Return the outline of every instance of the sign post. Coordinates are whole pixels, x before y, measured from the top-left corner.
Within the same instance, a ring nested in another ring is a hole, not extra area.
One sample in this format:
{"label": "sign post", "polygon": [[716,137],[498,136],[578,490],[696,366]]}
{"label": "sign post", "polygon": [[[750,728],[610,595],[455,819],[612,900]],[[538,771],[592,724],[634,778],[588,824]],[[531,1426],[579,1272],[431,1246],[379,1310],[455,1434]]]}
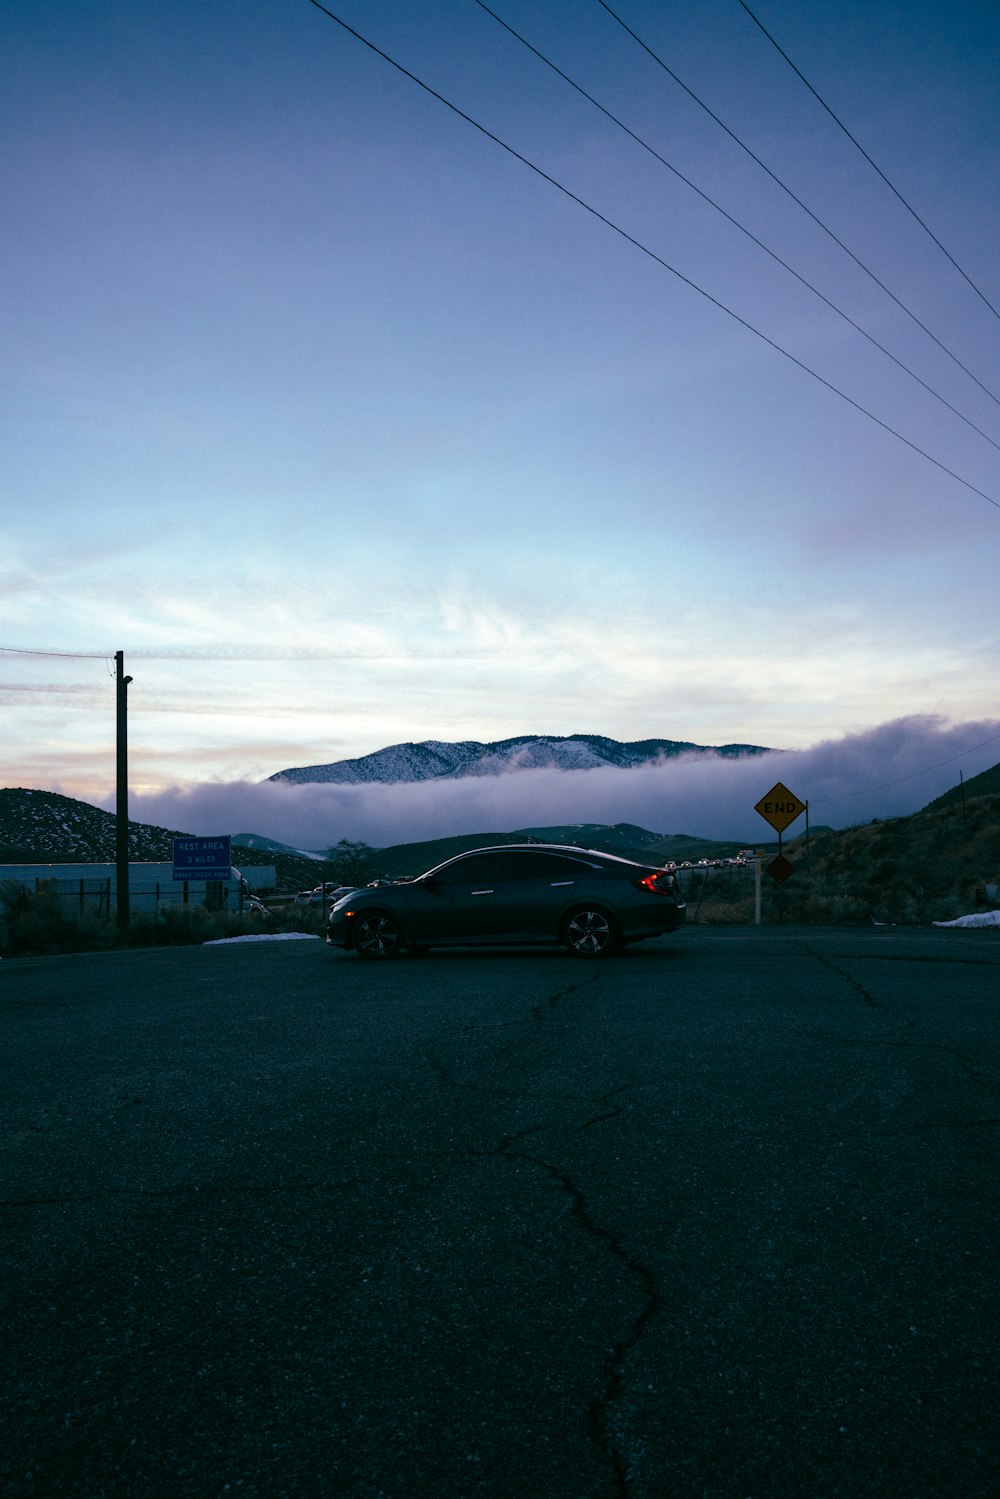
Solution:
{"label": "sign post", "polygon": [[803,813],[808,811],[808,804],[801,801],[779,781],[755,806],[755,810],[777,831],[779,844],[778,856],[767,866],[767,872],[779,884],[783,883],[794,874],[794,866],[784,856],[782,850],[782,832]]}
{"label": "sign post", "polygon": [[127,929],[130,919],[128,788],[127,715],[127,688],[133,678],[124,674],[124,652],[118,650],[115,655],[116,667],[116,887],[117,921],[120,928]]}

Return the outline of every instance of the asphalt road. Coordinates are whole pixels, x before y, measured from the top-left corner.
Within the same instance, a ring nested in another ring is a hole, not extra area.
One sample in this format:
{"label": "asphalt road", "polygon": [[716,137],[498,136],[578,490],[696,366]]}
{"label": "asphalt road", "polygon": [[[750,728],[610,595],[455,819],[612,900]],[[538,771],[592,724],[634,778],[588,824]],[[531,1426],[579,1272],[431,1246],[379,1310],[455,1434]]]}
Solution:
{"label": "asphalt road", "polygon": [[974,1499],[999,1493],[997,1307],[1000,935],[990,930],[693,929],[594,965],[555,953],[445,954],[373,966],[309,940],[0,962],[2,1213],[0,1468],[4,1496],[332,1496],[336,1499],[827,1499]]}

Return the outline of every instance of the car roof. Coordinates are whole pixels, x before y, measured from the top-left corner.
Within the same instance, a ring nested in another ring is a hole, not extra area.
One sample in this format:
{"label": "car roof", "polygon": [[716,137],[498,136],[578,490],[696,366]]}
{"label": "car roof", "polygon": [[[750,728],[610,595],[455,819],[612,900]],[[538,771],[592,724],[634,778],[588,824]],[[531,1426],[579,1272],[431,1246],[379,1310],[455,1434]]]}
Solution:
{"label": "car roof", "polygon": [[641,864],[636,861],[614,854],[573,845],[566,845],[551,843],[531,842],[473,847],[455,855],[426,871],[425,874],[432,874],[468,856],[490,853],[529,852],[550,853],[581,858],[593,858],[610,863],[625,865],[636,868],[660,868],[654,864]]}

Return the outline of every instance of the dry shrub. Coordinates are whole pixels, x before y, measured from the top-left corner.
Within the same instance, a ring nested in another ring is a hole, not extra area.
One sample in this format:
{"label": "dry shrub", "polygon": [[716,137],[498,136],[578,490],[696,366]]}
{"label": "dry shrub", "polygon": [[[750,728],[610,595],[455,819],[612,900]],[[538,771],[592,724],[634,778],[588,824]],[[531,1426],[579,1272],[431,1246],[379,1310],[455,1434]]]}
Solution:
{"label": "dry shrub", "polygon": [[92,913],[85,912],[75,918],[67,915],[60,902],[55,881],[42,881],[34,892],[15,882],[6,882],[0,890],[0,948],[12,954],[52,954],[98,950],[108,945],[105,940],[106,923]]}
{"label": "dry shrub", "polygon": [[70,914],[58,897],[56,882],[42,882],[36,892],[12,881],[0,888],[0,950],[12,956],[61,954],[132,947],[195,945],[214,940],[273,931],[303,931],[322,935],[325,928],[324,912],[295,906],[261,916],[246,913],[211,911],[202,906],[164,906],[157,914],[133,913],[126,929],[90,910]]}

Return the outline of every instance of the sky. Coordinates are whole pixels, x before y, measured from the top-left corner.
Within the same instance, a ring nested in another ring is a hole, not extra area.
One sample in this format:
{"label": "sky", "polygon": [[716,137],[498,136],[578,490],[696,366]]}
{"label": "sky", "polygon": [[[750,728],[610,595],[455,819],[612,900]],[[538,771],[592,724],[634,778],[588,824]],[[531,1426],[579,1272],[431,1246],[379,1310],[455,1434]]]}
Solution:
{"label": "sky", "polygon": [[[0,328],[0,695],[4,781],[108,804],[115,785],[115,651],[125,653],[132,809],[187,808],[205,832],[271,773],[425,739],[489,741],[527,732],[752,743],[814,757],[817,800],[830,744],[856,778],[836,783],[842,801],[898,774],[914,806],[999,759],[997,556],[1000,537],[999,9],[985,0],[845,1],[837,7],[777,1],[615,0],[441,0],[336,0],[328,15],[310,0],[176,0],[169,6],[13,2],[4,8],[0,72]],[[326,793],[322,830],[392,842],[388,800],[358,817]],[[582,822],[634,799],[598,796],[593,777],[567,799]],[[504,811],[463,801],[457,792],[433,827]],[[288,802],[259,833],[299,827]],[[659,831],[711,831],[634,816]],[[701,807],[667,801],[664,817]]]}

